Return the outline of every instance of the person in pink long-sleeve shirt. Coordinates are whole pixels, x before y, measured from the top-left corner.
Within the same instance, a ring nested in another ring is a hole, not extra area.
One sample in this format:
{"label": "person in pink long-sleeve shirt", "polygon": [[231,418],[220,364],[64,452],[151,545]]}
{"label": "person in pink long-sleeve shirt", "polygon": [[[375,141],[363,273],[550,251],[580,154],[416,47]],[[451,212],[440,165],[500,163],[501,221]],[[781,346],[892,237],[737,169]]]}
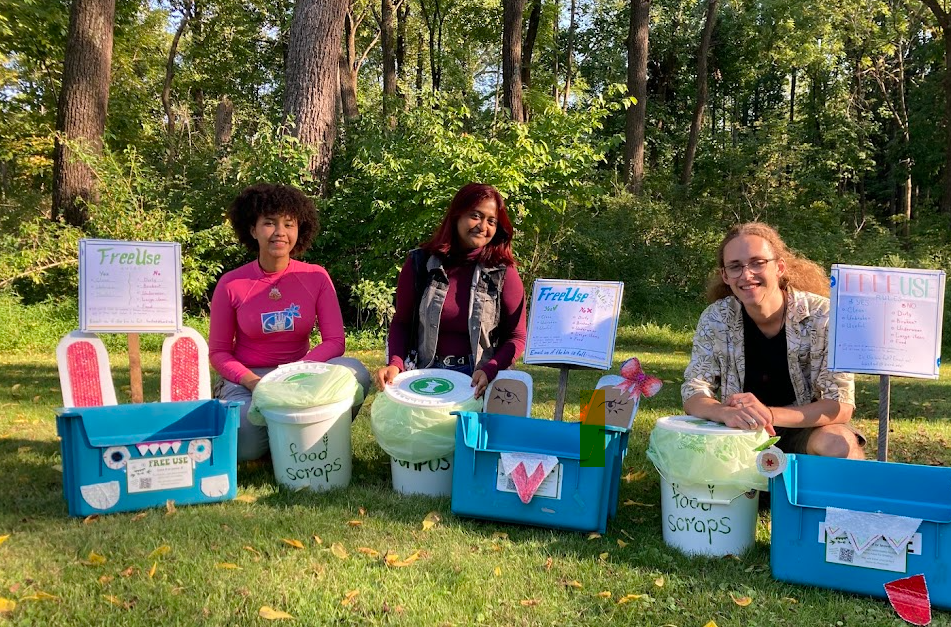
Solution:
{"label": "person in pink long-sleeve shirt", "polygon": [[[308,197],[294,187],[259,183],[242,191],[229,208],[229,219],[240,242],[257,255],[257,259],[225,274],[217,285],[212,299],[209,341],[210,363],[221,376],[214,389],[216,398],[243,401],[238,437],[238,460],[255,459],[268,452],[267,429],[247,422],[247,412],[253,390],[263,375],[280,365],[302,360],[332,363],[350,368],[366,391],[369,386],[369,374],[358,360],[343,357],[345,341],[342,317],[333,283],[324,267],[291,259],[309,248],[318,228],[316,209]],[[321,334],[321,342],[310,349],[310,334],[315,327]]]}

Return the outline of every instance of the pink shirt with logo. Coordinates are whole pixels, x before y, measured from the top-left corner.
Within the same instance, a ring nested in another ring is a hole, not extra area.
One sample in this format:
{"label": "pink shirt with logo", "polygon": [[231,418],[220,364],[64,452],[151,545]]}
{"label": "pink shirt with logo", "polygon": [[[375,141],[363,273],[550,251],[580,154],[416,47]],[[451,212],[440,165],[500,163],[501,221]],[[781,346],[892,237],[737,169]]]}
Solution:
{"label": "pink shirt with logo", "polygon": [[[272,367],[300,360],[323,361],[343,355],[345,348],[344,330],[341,312],[333,284],[326,270],[318,265],[292,260],[284,272],[265,273],[256,260],[227,273],[219,281],[212,297],[209,339],[209,356],[211,364],[222,377],[236,383],[253,368]],[[316,326],[322,341],[310,351],[310,333]]]}

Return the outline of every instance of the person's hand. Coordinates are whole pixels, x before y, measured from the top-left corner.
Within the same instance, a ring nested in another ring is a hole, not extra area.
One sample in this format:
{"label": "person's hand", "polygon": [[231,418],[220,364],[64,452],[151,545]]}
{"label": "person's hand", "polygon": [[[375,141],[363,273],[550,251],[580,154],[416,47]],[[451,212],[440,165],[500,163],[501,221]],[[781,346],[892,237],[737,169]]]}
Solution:
{"label": "person's hand", "polygon": [[262,378],[252,372],[249,372],[242,377],[238,383],[250,391],[253,392],[255,388]]}
{"label": "person's hand", "polygon": [[773,418],[772,413],[755,395],[747,392],[734,394],[727,398],[724,404],[729,410],[723,421],[725,425],[735,428],[750,430],[765,429],[769,435],[775,436],[775,430],[772,423]]}
{"label": "person's hand", "polygon": [[380,390],[383,390],[385,386],[391,384],[396,376],[401,371],[395,366],[388,366],[381,368],[377,371],[375,379],[377,386]]}
{"label": "person's hand", "polygon": [[475,399],[481,398],[488,385],[488,376],[481,370],[476,370],[473,374],[470,386],[475,388],[474,397]]}

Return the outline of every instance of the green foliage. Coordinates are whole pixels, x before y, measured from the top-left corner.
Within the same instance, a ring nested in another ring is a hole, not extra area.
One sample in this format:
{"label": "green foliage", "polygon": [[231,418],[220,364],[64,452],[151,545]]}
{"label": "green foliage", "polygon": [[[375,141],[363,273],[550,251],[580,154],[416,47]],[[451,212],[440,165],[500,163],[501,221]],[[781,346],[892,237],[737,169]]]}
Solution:
{"label": "green foliage", "polygon": [[393,300],[396,288],[383,281],[375,281],[364,279],[353,286],[350,301],[357,311],[357,326],[358,330],[366,328],[382,330],[388,329],[395,311]]}
{"label": "green foliage", "polygon": [[437,106],[416,108],[401,118],[398,128],[390,132],[369,118],[348,130],[346,148],[337,161],[333,196],[327,201],[325,225],[329,235],[319,241],[315,257],[328,265],[338,280],[354,283],[364,276],[382,279],[391,276],[394,266],[402,261],[406,252],[428,237],[442,220],[453,194],[468,181],[482,181],[496,186],[504,197],[517,233],[513,243],[524,274],[533,277],[551,268],[559,243],[570,236],[575,223],[583,219],[597,196],[603,192],[596,169],[613,138],[601,139],[596,134],[608,112],[620,105],[596,99],[586,109],[565,113],[553,108],[535,115],[529,125],[501,124],[495,132],[469,130],[475,120],[469,109],[436,102]]}

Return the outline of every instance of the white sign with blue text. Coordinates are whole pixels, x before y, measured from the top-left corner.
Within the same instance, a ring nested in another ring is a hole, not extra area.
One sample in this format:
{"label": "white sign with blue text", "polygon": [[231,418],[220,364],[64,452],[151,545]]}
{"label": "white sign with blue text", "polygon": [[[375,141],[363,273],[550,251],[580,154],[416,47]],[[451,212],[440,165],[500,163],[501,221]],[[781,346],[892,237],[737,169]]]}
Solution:
{"label": "white sign with blue text", "polygon": [[611,369],[624,283],[551,279],[537,279],[534,284],[531,303],[527,345],[523,360],[527,364],[570,364],[605,370]]}
{"label": "white sign with blue text", "polygon": [[945,281],[944,271],[916,269],[871,267],[834,264],[832,268],[831,287],[831,315],[829,333],[829,369],[835,371],[937,379],[939,374]]}
{"label": "white sign with blue text", "polygon": [[182,327],[182,272],[180,244],[169,242],[144,242],[82,239],[79,244],[79,302],[80,328],[83,332],[168,333],[179,332]]}

